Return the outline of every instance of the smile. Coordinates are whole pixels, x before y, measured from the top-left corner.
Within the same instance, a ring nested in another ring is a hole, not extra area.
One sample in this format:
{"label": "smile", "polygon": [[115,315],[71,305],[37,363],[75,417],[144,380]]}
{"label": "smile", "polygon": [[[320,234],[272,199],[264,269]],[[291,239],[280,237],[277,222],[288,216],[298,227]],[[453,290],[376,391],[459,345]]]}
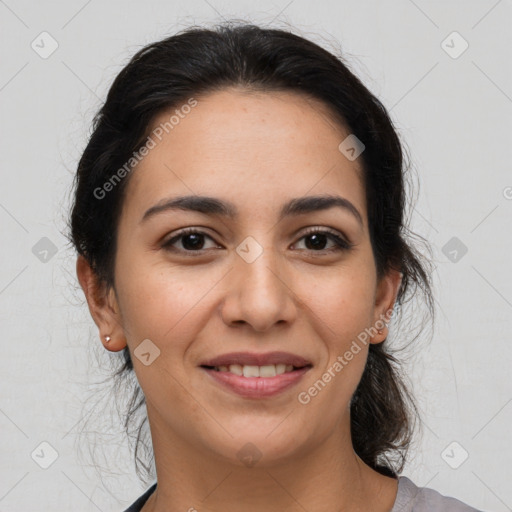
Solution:
{"label": "smile", "polygon": [[[291,370],[287,371],[286,365],[267,365],[261,367],[253,366],[230,365],[221,370],[214,367],[209,367],[201,366],[200,368],[211,378],[213,383],[225,391],[230,392],[242,397],[255,399],[270,398],[286,391],[298,384],[305,374],[311,369],[311,365],[300,368],[296,368],[290,365]],[[274,376],[265,376],[263,375],[276,372]],[[279,366],[281,373],[277,373]],[[232,371],[233,367],[238,374]]]}

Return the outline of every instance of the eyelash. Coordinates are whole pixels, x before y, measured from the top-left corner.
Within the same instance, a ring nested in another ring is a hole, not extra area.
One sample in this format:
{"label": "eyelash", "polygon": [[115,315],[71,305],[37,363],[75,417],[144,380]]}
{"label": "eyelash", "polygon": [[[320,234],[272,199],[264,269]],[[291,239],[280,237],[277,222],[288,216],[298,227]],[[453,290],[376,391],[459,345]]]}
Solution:
{"label": "eyelash", "polygon": [[[333,232],[322,228],[311,228],[298,239],[300,240],[314,234],[326,234],[337,246],[333,248],[315,251],[313,250],[309,250],[310,252],[323,254],[351,250],[355,245],[347,241]],[[190,250],[177,249],[172,247],[174,243],[190,234],[202,235],[213,240],[208,234],[195,228],[185,228],[185,229],[169,240],[162,245],[162,248],[168,251],[184,253],[191,256],[196,252],[198,257],[204,251],[209,249],[202,249],[194,251]]]}

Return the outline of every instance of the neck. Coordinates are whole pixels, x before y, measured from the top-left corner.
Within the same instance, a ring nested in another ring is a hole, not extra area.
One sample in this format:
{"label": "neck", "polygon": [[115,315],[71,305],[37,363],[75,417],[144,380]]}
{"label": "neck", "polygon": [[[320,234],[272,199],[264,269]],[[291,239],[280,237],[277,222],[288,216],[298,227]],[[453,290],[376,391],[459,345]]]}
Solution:
{"label": "neck", "polygon": [[166,428],[156,412],[148,404],[158,486],[143,508],[143,512],[200,512],[238,512],[242,506],[255,511],[319,512],[371,510],[377,512],[388,512],[394,506],[397,490],[397,480],[380,474],[365,464],[354,452],[350,438],[349,421],[345,422],[319,445],[303,449],[301,453],[286,458],[264,463],[265,457],[251,467],[227,459],[207,450],[204,446],[193,446]]}

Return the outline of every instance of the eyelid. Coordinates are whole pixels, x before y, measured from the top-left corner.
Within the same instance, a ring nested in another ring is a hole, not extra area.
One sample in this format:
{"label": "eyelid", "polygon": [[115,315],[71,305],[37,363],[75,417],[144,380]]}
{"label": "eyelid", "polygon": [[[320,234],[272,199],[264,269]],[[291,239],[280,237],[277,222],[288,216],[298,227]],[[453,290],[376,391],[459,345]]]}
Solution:
{"label": "eyelid", "polygon": [[348,244],[351,244],[350,237],[346,236],[344,232],[328,227],[318,226],[311,226],[313,227],[304,228],[307,230],[301,234],[301,238],[310,234],[319,233],[324,233],[336,236],[342,239]]}

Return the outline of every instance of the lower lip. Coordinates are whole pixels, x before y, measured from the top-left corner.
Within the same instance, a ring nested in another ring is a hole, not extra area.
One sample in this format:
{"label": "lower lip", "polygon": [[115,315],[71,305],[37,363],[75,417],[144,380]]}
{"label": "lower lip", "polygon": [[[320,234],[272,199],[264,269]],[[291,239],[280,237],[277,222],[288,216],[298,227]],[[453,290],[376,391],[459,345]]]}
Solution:
{"label": "lower lip", "polygon": [[274,396],[288,389],[299,382],[303,376],[311,367],[306,367],[271,377],[247,377],[239,376],[229,372],[223,372],[211,369],[200,367],[218,383],[241,396],[248,398],[261,398]]}

